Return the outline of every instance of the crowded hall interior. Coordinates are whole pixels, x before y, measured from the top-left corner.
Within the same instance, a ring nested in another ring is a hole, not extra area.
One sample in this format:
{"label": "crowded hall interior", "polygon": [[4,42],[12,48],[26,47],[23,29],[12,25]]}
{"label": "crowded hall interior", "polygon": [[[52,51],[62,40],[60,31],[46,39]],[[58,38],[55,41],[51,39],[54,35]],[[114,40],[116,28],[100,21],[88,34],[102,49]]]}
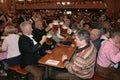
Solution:
{"label": "crowded hall interior", "polygon": [[0,0],[0,80],[120,80],[120,0]]}

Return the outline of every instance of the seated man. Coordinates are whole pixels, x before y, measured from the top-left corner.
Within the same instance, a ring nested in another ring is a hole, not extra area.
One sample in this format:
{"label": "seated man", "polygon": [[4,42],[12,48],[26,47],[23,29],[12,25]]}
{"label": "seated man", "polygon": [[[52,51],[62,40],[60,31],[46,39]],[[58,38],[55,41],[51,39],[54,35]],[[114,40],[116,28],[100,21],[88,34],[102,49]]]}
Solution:
{"label": "seated man", "polygon": [[105,44],[102,44],[100,49],[98,53],[97,63],[96,68],[96,72],[100,75],[111,80],[120,80],[120,70],[119,69],[115,69],[114,66],[116,64],[120,61],[120,29],[116,30],[114,30],[111,35],[111,38],[105,42],[103,43]]}
{"label": "seated man", "polygon": [[39,50],[40,49],[42,44],[46,41],[46,36],[43,36],[41,40],[40,42],[39,40],[38,44],[32,37],[32,29],[33,31],[32,27],[32,24],[30,22],[26,21],[20,24],[21,31],[24,33],[20,36],[19,41],[19,47],[21,54],[21,62],[20,66],[32,74],[33,74],[34,78],[34,80],[42,80],[43,72],[41,69],[37,67],[38,57],[37,59],[37,54]]}
{"label": "seated man", "polygon": [[[47,31],[46,33],[44,26],[43,28],[43,24],[41,20],[37,20],[39,21],[35,21],[35,29],[34,27],[32,34],[33,32],[33,37],[35,40],[35,41],[39,42],[42,38],[42,36],[47,34]],[[40,53],[40,57],[44,56],[46,53],[50,54],[52,49],[55,47],[55,41],[53,41],[53,44],[49,45],[48,45],[45,43],[44,43],[39,51]],[[54,46],[53,47],[53,48],[50,47]]]}
{"label": "seated man", "polygon": [[96,56],[96,51],[97,53],[96,49],[90,40],[90,33],[86,30],[81,30],[77,32],[75,36],[75,41],[77,48],[75,51],[74,55],[73,56],[70,61],[67,59],[67,55],[63,55],[62,58],[62,60],[66,69],[67,69],[67,71],[63,70],[65,71],[60,73],[60,72],[56,75],[56,79],[61,80],[76,80],[89,79],[93,77],[94,73],[94,69]]}

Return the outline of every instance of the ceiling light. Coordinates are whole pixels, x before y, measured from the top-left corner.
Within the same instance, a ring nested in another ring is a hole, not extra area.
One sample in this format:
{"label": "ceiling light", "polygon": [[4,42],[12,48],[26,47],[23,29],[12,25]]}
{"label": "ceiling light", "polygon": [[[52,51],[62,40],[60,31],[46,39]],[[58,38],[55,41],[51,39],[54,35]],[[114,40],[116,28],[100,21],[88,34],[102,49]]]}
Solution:
{"label": "ceiling light", "polygon": [[65,5],[65,2],[62,2],[62,5]]}
{"label": "ceiling light", "polygon": [[18,0],[19,2],[23,2],[25,0]]}
{"label": "ceiling light", "polygon": [[4,3],[4,0],[0,0],[0,3]]}
{"label": "ceiling light", "polygon": [[57,4],[60,4],[60,2],[57,2]]}
{"label": "ceiling light", "polygon": [[67,5],[70,5],[70,2],[67,2]]}

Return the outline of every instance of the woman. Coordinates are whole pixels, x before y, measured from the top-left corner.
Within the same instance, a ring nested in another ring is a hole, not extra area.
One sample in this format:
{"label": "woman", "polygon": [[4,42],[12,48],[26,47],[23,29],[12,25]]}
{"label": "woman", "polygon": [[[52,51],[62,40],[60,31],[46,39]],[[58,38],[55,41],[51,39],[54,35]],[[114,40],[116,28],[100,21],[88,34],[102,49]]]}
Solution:
{"label": "woman", "polygon": [[20,63],[20,55],[21,55],[19,51],[18,45],[19,35],[16,34],[17,30],[14,26],[9,25],[5,28],[4,33],[6,36],[4,40],[3,39],[2,47],[2,51],[7,52],[7,53],[6,57],[2,60],[0,62],[4,64],[6,66],[3,68],[7,69],[7,66],[15,65]]}

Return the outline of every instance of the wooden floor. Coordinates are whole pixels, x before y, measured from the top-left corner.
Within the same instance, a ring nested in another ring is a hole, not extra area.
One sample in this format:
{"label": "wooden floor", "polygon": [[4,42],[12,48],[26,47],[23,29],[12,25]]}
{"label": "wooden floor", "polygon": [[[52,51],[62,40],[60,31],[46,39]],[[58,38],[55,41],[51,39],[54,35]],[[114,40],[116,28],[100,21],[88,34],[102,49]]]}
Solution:
{"label": "wooden floor", "polygon": [[10,71],[9,73],[8,71],[8,76],[4,77],[0,76],[0,80],[26,80],[25,77],[26,76],[20,76],[20,75],[15,73],[15,72]]}
{"label": "wooden floor", "polygon": [[[10,71],[8,74],[8,76],[4,77],[0,77],[0,80],[27,80],[26,77],[26,76],[18,74],[17,74],[14,72]],[[96,74],[95,73],[94,78],[93,80],[108,80],[106,79],[101,77]],[[43,79],[46,80],[55,80],[53,79]]]}

